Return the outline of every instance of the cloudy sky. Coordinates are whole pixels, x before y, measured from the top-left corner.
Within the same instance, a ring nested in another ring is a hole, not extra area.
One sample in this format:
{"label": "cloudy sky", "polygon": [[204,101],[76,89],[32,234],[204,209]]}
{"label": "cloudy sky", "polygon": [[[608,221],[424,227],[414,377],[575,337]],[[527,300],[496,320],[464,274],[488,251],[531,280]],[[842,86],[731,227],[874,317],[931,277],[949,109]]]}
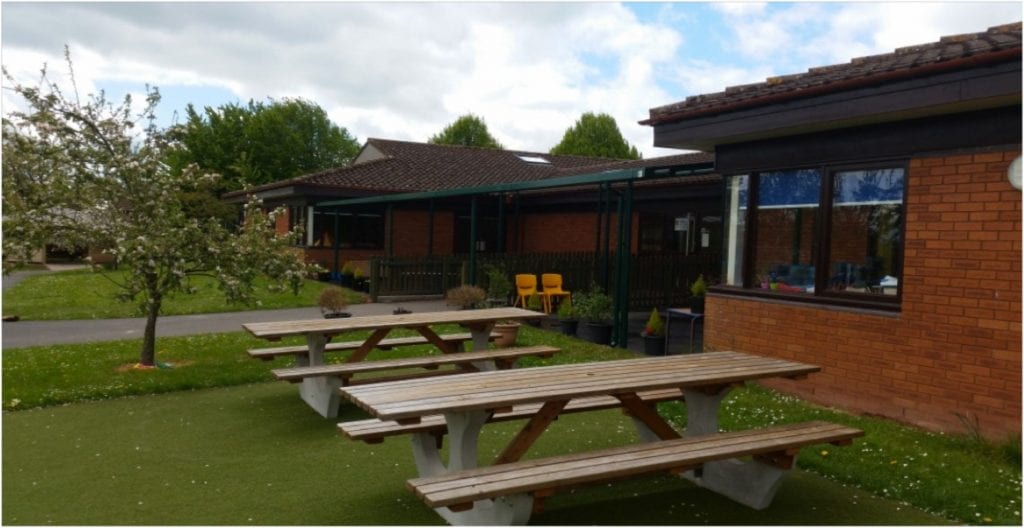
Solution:
{"label": "cloudy sky", "polygon": [[[199,107],[233,102],[301,97],[319,104],[337,124],[346,128],[361,142],[370,137],[423,141],[463,114],[483,116],[493,135],[508,148],[547,152],[584,111],[605,112],[615,117],[626,138],[648,157],[673,153],[652,147],[652,129],[637,124],[649,109],[700,94],[874,54],[952,34],[974,32],[1022,19],[1020,2],[758,3],[419,3],[375,2],[92,3],[2,2],[2,64],[16,79],[32,82],[44,62],[59,72],[65,43],[71,48],[80,92],[102,90],[118,99],[126,93],[140,94],[146,84],[158,86],[163,96],[161,114],[168,125],[190,102]],[[4,113],[18,105],[4,89]]]}

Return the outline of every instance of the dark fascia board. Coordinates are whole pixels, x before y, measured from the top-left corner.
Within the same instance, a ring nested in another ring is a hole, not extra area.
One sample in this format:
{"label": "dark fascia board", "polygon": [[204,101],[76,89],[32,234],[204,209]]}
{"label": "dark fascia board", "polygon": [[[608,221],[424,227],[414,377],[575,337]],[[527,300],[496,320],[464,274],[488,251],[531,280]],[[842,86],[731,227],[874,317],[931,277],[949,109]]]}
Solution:
{"label": "dark fascia board", "polygon": [[709,151],[719,145],[752,141],[842,128],[997,107],[1021,102],[1021,64],[1020,60],[984,67],[956,71],[819,96],[793,100],[783,103],[654,126],[654,146]]}
{"label": "dark fascia board", "polygon": [[[337,200],[370,196],[377,196],[383,193],[379,191],[341,188],[332,186],[318,185],[297,184],[272,188],[251,193],[265,202],[280,202],[297,199],[314,202],[328,200]],[[239,191],[223,199],[228,203],[245,203],[249,194]]]}
{"label": "dark fascia board", "polygon": [[[365,197],[361,199],[343,200],[322,203],[321,206],[352,206],[370,204],[380,204],[441,199],[448,197],[498,193],[582,185],[591,185],[608,182],[638,180],[644,177],[645,169],[625,169],[621,170],[533,181],[525,181],[449,189],[418,192],[406,192]],[[699,164],[699,168],[694,165],[694,170],[712,172],[713,164]]]}

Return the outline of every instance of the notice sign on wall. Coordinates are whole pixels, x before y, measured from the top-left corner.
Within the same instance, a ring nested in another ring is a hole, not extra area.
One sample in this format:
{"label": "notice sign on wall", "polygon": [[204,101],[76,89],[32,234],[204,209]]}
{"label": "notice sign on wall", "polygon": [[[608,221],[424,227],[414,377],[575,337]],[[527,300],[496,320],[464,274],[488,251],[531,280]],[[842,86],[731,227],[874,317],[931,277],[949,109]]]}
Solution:
{"label": "notice sign on wall", "polygon": [[689,217],[676,217],[674,220],[674,230],[678,232],[679,231],[688,231],[689,223]]}

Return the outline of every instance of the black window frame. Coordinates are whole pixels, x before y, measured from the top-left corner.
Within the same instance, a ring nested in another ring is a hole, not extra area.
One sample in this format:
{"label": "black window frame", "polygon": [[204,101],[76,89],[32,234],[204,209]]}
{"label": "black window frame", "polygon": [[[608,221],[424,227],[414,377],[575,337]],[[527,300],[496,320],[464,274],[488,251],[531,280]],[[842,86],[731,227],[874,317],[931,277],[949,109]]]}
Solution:
{"label": "black window frame", "polygon": [[[723,179],[723,202],[728,204],[727,198],[728,182],[731,178],[747,176],[748,180],[746,212],[744,218],[743,260],[741,270],[741,286],[729,286],[721,285],[711,288],[712,292],[742,296],[791,301],[797,303],[829,305],[880,310],[897,312],[901,309],[905,284],[903,280],[906,249],[906,230],[909,178],[909,159],[900,158],[858,163],[842,163],[791,167],[734,174]],[[883,169],[903,169],[903,185],[900,221],[900,246],[898,258],[898,287],[894,295],[829,290],[832,214],[834,203],[833,193],[835,176],[844,172]],[[818,170],[822,177],[812,242],[814,257],[812,262],[815,267],[814,293],[767,291],[754,287],[756,245],[758,238],[757,227],[759,195],[760,175],[779,170]],[[725,253],[727,230],[723,229],[722,237],[723,257]],[[728,215],[727,204],[723,211],[724,215]]]}

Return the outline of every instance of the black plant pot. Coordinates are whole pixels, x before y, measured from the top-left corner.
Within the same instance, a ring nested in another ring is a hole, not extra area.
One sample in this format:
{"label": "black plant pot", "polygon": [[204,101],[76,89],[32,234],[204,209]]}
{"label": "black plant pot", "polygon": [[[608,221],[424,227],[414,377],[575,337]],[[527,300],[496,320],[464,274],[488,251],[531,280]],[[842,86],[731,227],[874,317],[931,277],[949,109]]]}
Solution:
{"label": "black plant pot", "polygon": [[661,356],[665,355],[665,341],[664,337],[646,336],[642,336],[644,345],[644,354],[650,356]]}
{"label": "black plant pot", "polygon": [[705,307],[705,296],[699,297],[692,297],[690,303],[690,307],[691,313],[696,314],[703,314]]}
{"label": "black plant pot", "polygon": [[606,345],[610,344],[611,338],[612,328],[611,324],[603,323],[585,322],[578,327],[578,332],[577,337],[592,343]]}
{"label": "black plant pot", "polygon": [[559,323],[560,323],[561,333],[568,336],[576,336],[579,323],[579,320],[560,320]]}

